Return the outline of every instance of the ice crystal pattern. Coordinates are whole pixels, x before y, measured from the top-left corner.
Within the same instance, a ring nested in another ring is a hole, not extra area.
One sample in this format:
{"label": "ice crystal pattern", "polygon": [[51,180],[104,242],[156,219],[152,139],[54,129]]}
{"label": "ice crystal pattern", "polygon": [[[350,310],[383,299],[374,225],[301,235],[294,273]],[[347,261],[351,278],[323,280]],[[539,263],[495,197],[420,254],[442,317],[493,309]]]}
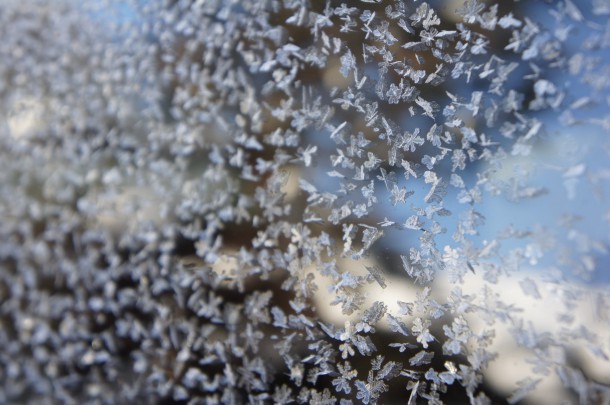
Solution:
{"label": "ice crystal pattern", "polygon": [[610,5],[606,0],[509,1],[293,0],[239,0],[81,1],[5,0],[0,5],[0,403],[28,403],[343,404],[356,403],[610,403],[609,187],[610,173]]}

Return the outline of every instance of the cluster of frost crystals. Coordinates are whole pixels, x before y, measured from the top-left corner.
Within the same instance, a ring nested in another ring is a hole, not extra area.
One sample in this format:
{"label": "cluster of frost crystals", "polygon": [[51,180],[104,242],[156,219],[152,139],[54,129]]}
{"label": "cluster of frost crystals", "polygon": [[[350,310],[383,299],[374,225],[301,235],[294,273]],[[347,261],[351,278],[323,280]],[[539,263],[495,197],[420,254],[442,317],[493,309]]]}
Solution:
{"label": "cluster of frost crystals", "polygon": [[610,399],[610,164],[610,4],[603,0],[540,2],[361,0],[170,0],[150,1],[4,0],[0,8],[0,403],[354,404],[393,403],[608,403]]}

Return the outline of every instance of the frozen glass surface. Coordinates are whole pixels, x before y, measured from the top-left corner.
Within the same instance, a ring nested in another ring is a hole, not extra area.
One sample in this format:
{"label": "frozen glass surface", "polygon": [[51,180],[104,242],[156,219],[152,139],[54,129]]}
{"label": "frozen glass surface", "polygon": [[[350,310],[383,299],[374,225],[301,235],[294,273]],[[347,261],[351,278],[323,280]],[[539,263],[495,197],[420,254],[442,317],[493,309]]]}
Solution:
{"label": "frozen glass surface", "polygon": [[81,1],[4,0],[0,10],[0,403],[275,403],[588,404],[610,402],[610,203],[610,4],[605,0],[559,1],[243,0]]}

